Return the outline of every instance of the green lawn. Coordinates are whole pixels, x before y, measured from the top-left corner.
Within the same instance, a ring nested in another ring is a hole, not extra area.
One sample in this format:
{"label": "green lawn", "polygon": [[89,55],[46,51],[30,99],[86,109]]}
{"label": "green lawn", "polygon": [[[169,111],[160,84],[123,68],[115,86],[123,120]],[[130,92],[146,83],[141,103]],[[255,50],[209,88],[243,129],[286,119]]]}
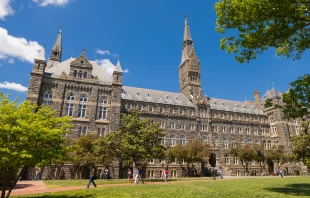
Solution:
{"label": "green lawn", "polygon": [[[56,188],[74,186],[85,186],[87,185],[89,180],[42,180],[44,184],[47,188]],[[129,180],[125,179],[107,180],[97,179],[99,180],[95,180],[95,182],[97,185],[108,184],[127,184]],[[196,178],[183,178],[169,179],[169,181],[173,181],[190,180],[207,180],[212,178],[204,178],[198,177]],[[145,182],[163,182],[163,179],[144,179]],[[133,179],[131,179],[132,184],[133,183]]]}
{"label": "green lawn", "polygon": [[243,197],[255,198],[260,197],[264,198],[269,197],[300,197],[310,197],[310,177],[287,177],[283,178],[268,177],[264,178],[245,179],[233,180],[200,181],[190,182],[173,182],[162,184],[148,184],[142,185],[142,184],[126,186],[121,186],[105,187],[93,188],[82,190],[71,191],[55,193],[48,193],[39,195],[25,196],[27,197],[56,198],[90,198],[123,197],[165,197],[169,198],[178,197],[210,197],[214,198],[218,197],[222,198],[227,197],[238,197],[245,198]]}

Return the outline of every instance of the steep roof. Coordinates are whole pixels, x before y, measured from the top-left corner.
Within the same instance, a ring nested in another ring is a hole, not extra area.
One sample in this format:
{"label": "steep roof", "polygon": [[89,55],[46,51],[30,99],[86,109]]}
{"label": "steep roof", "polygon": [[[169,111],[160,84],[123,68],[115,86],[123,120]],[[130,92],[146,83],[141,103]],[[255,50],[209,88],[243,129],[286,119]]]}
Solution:
{"label": "steep roof", "polygon": [[263,96],[261,99],[262,104],[264,104],[267,99],[269,99],[277,97],[282,97],[282,93],[281,92],[277,92],[274,87],[272,89],[268,90],[267,91]]}
{"label": "steep roof", "polygon": [[119,58],[118,60],[114,71],[119,72],[123,72],[121,67],[120,60]]}
{"label": "steep roof", "polygon": [[195,106],[192,103],[185,95],[181,93],[167,92],[163,91],[155,90],[140,88],[125,86],[123,86],[122,95],[121,94],[122,99],[138,101],[150,102],[157,103],[175,105],[193,107]]}
{"label": "steep roof", "polygon": [[45,56],[45,49],[43,46],[39,54],[35,59],[35,60],[39,60],[46,61]]}
{"label": "steep roof", "polygon": [[[65,72],[66,76],[70,74],[70,63],[76,60],[76,58],[70,58],[46,70],[45,73],[50,73],[52,77],[58,77],[63,73],[61,72]],[[93,68],[92,71],[92,76],[97,76],[99,81],[106,82],[112,82],[112,77],[108,74],[107,74],[105,70],[100,67],[95,61],[89,61]]]}
{"label": "steep roof", "polygon": [[246,102],[242,102],[238,101],[228,100],[216,98],[209,98],[209,103],[211,107],[211,109],[221,110],[228,111],[245,113],[262,115],[264,114],[263,111],[259,110],[260,109],[255,108],[254,103]]}

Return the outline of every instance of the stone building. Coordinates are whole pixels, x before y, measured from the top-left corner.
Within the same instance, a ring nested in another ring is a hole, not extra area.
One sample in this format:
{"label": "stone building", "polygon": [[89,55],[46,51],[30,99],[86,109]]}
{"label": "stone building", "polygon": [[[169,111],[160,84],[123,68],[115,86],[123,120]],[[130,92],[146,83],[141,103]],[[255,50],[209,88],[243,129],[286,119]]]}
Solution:
{"label": "stone building", "polygon": [[[216,154],[217,166],[223,166],[224,175],[230,174],[237,175],[244,175],[244,170],[237,158],[232,158],[226,154],[228,149],[232,147],[238,142],[242,144],[263,144],[266,149],[278,144],[284,144],[288,152],[291,152],[290,137],[294,134],[298,133],[299,121],[292,123],[283,120],[283,115],[279,109],[272,108],[264,109],[263,105],[266,99],[271,98],[275,101],[280,101],[281,93],[272,88],[261,98],[258,90],[254,92],[254,101],[235,101],[204,96],[201,84],[200,61],[195,52],[193,40],[190,33],[189,26],[186,19],[184,27],[181,61],[179,65],[179,76],[180,92],[176,93],[149,89],[125,86],[122,83],[122,71],[119,59],[112,76],[108,75],[96,62],[88,59],[84,49],[79,57],[62,60],[62,30],[60,30],[48,61],[45,60],[44,48],[35,60],[31,75],[26,99],[41,105],[49,105],[56,111],[58,116],[72,116],[74,127],[68,136],[77,138],[88,133],[96,134],[100,137],[112,132],[120,125],[120,114],[134,109],[140,111],[143,118],[150,118],[160,123],[166,134],[162,140],[162,144],[168,145],[185,144],[195,138],[211,145]],[[158,159],[150,159],[146,171],[146,177],[159,178],[166,161]],[[169,165],[169,177],[182,177],[182,172],[175,162]],[[122,170],[117,168],[114,174],[115,178],[123,176]],[[249,170],[259,170],[259,166],[253,162]],[[76,178],[72,173],[65,171],[65,178]],[[296,167],[295,165],[288,168]]]}

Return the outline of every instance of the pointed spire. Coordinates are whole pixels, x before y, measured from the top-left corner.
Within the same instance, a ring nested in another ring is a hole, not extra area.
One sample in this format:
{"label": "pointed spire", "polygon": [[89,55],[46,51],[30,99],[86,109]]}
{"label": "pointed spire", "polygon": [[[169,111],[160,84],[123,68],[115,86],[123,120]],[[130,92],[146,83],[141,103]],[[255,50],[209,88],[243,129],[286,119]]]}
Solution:
{"label": "pointed spire", "polygon": [[52,49],[53,50],[62,51],[62,25],[57,36],[56,41]]}
{"label": "pointed spire", "polygon": [[188,22],[187,14],[185,14],[184,19],[185,23],[184,30],[184,34],[183,41],[189,40],[192,41],[192,37],[191,36],[189,27]]}
{"label": "pointed spire", "polygon": [[35,59],[35,60],[39,60],[46,61],[45,56],[45,46],[44,44],[39,54]]}
{"label": "pointed spire", "polygon": [[119,57],[114,71],[119,72],[123,72],[121,66]]}

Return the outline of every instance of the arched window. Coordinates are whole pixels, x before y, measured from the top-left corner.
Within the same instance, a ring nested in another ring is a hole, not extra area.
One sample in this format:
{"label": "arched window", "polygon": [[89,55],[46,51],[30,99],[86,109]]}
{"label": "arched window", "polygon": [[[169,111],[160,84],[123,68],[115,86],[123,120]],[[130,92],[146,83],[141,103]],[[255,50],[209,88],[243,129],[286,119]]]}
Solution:
{"label": "arched window", "polygon": [[176,142],[175,135],[174,134],[170,134],[170,144],[171,146],[175,146]]}
{"label": "arched window", "polygon": [[243,139],[241,139],[241,146],[244,146],[245,143]]}
{"label": "arched window", "polygon": [[185,135],[181,135],[180,138],[180,143],[181,145],[185,145],[186,144],[186,140]]}
{"label": "arched window", "polygon": [[87,131],[87,127],[86,126],[82,127],[84,126],[79,126],[78,130],[79,134],[79,138],[80,137],[84,135],[86,135]]}
{"label": "arched window", "polygon": [[225,137],[224,136],[223,141],[224,148],[228,148],[228,139]]}
{"label": "arched window", "polygon": [[170,121],[170,128],[175,128],[175,122],[174,121]]}
{"label": "arched window", "polygon": [[43,102],[44,106],[48,106],[52,104],[52,92],[50,91],[46,92],[45,91],[44,98]]}
{"label": "arched window", "polygon": [[78,78],[82,78],[83,76],[83,72],[81,71],[79,71],[78,76]]}
{"label": "arched window", "polygon": [[73,93],[69,93],[67,97],[66,108],[66,115],[68,116],[72,116],[73,114],[74,104],[75,98],[75,94]]}
{"label": "arched window", "polygon": [[84,94],[80,96],[79,108],[78,109],[78,117],[81,118],[85,118],[86,116],[86,112],[87,96]]}
{"label": "arched window", "polygon": [[263,140],[263,143],[264,149],[267,149],[267,144],[265,140]]}
{"label": "arched window", "polygon": [[83,78],[86,79],[87,77],[87,72],[84,72],[83,74]]}
{"label": "arched window", "polygon": [[99,119],[104,120],[108,119],[107,118],[107,108],[108,102],[107,97],[104,97],[101,102],[99,109]]}
{"label": "arched window", "polygon": [[208,144],[208,137],[206,136],[202,136],[202,141],[204,144]]}

